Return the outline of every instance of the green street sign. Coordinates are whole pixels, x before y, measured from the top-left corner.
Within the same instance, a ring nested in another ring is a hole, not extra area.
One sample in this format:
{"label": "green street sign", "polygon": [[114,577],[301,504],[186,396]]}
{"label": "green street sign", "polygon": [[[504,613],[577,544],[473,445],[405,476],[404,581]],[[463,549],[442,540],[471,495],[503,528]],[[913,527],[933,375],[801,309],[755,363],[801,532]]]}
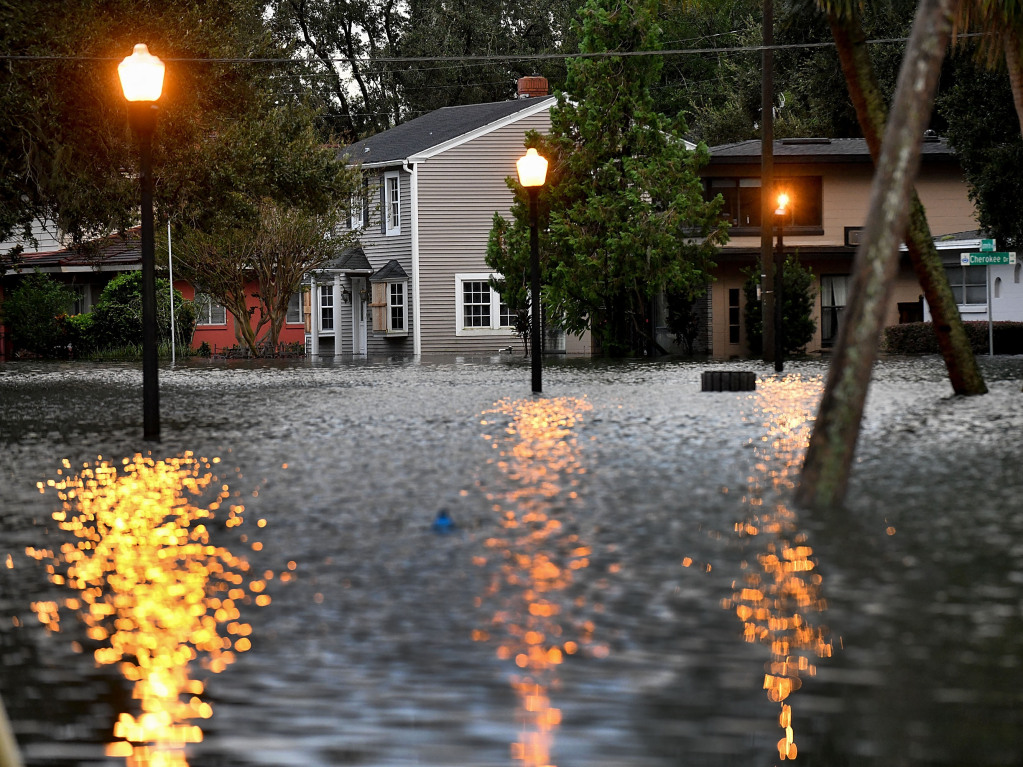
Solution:
{"label": "green street sign", "polygon": [[995,239],[981,239],[980,244],[980,252],[995,252]]}
{"label": "green street sign", "polygon": [[970,266],[983,265],[987,266],[994,265],[1014,265],[1016,262],[1016,252],[984,252],[982,253],[961,253],[961,265],[966,266]]}

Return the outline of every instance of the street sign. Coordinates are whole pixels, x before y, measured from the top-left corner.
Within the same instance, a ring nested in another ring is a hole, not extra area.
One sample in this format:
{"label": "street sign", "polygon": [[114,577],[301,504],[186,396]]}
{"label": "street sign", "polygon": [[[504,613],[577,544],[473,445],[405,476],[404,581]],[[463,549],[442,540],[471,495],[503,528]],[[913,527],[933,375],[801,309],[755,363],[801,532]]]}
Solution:
{"label": "street sign", "polygon": [[966,266],[971,266],[982,265],[986,266],[995,265],[1014,265],[1016,262],[1016,252],[985,252],[983,253],[961,253],[961,265]]}
{"label": "street sign", "polygon": [[981,239],[980,244],[980,252],[995,252],[995,239]]}

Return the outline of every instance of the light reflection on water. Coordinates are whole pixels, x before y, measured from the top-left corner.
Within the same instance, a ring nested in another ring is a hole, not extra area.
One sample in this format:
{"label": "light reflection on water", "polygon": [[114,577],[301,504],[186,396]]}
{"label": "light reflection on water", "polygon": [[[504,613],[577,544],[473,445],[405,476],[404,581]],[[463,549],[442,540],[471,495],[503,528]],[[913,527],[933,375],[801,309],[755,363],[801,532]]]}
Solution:
{"label": "light reflection on water", "polygon": [[[186,767],[185,745],[203,741],[199,721],[212,717],[212,706],[202,698],[205,683],[191,675],[196,660],[209,673],[220,673],[251,646],[251,626],[241,620],[240,604],[270,604],[265,589],[272,572],[253,577],[246,559],[211,543],[209,527],[217,512],[226,509],[225,528],[242,525],[244,506],[233,502],[228,484],[219,484],[211,469],[219,460],[186,455],[158,461],[138,454],[117,466],[101,459],[74,472],[66,459],[56,479],[37,483],[41,493],[53,487],[63,505],[52,517],[75,539],[64,542],[58,551],[28,547],[25,554],[45,564],[50,581],[78,592],[62,601],[34,602],[32,607],[41,622],[54,632],[60,631],[60,607],[74,612],[87,627],[86,635],[97,665],[114,665],[132,685],[137,711],[120,711],[106,755],[125,758],[128,767]],[[75,652],[87,649],[76,641]],[[251,542],[252,549],[259,550],[262,544]]]}
{"label": "light reflection on water", "polygon": [[507,488],[486,495],[499,521],[500,533],[485,540],[489,555],[476,557],[476,565],[485,566],[489,557],[499,561],[486,594],[480,601],[499,603],[488,628],[473,633],[481,642],[495,637],[499,659],[512,660],[521,671],[511,677],[519,701],[520,739],[512,748],[512,757],[528,767],[553,767],[550,750],[562,713],[551,704],[550,691],[557,686],[557,668],[565,657],[587,649],[599,658],[607,654],[607,646],[594,643],[592,622],[570,625],[564,592],[572,582],[574,573],[589,566],[590,548],[578,536],[565,530],[558,513],[568,503],[578,501],[578,477],[588,470],[580,464],[577,439],[574,430],[583,413],[592,409],[586,400],[562,397],[498,402],[480,421],[498,456],[491,459],[508,480]]}
{"label": "light reflection on water", "polygon": [[815,659],[832,657],[833,647],[828,627],[819,620],[827,607],[808,536],[800,530],[798,514],[784,501],[798,476],[801,458],[808,443],[813,413],[821,391],[821,378],[790,377],[761,380],[753,400],[754,412],[750,417],[764,432],[754,446],[754,472],[748,479],[749,493],[743,500],[750,516],[734,525],[737,535],[754,539],[755,562],[742,561],[743,581],[734,585],[734,593],[722,602],[725,609],[733,609],[743,625],[744,641],[770,646],[771,658],[765,667],[764,686],[769,700],[780,704],[779,723],[784,735],[777,743],[779,760],[796,759],[798,752],[794,733],[790,695],[802,687],[802,677],[816,675]]}

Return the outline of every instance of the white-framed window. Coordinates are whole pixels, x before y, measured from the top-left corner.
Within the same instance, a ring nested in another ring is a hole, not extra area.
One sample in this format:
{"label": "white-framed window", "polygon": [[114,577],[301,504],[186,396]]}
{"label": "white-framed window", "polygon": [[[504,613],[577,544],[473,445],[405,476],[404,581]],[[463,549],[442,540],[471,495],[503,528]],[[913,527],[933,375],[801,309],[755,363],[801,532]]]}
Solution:
{"label": "white-framed window", "polygon": [[350,200],[349,223],[349,228],[352,230],[362,229],[365,223],[363,215],[364,208],[362,195],[360,191],[352,195]]}
{"label": "white-framed window", "polygon": [[979,265],[964,266],[960,264],[946,264],[945,269],[956,303],[963,307],[985,307],[987,303],[987,267]]}
{"label": "white-framed window", "polygon": [[334,328],[333,285],[319,285],[320,297],[320,329],[324,331],[332,331]]}
{"label": "white-framed window", "polygon": [[406,282],[392,282],[387,284],[388,297],[387,332],[392,333],[407,332],[406,311]]}
{"label": "white-framed window", "polygon": [[74,292],[76,297],[71,312],[72,315],[84,314],[90,312],[92,307],[90,285],[86,284],[70,285],[69,288]]}
{"label": "white-framed window", "polygon": [[215,301],[212,296],[201,292],[196,292],[194,299],[197,321],[197,325],[204,326],[221,326],[227,324],[227,313],[225,307]]}
{"label": "white-framed window", "polygon": [[304,294],[301,289],[295,293],[290,298],[286,316],[286,323],[291,324],[295,324],[304,323]]}
{"label": "white-framed window", "polygon": [[849,275],[821,275],[821,341],[822,347],[832,347],[836,343],[844,310],[848,299]]}
{"label": "white-framed window", "polygon": [[408,280],[395,280],[384,282],[372,282],[372,299],[370,305],[372,312],[372,322],[373,330],[378,332],[382,331],[391,336],[408,336]]}
{"label": "white-framed window", "polygon": [[385,172],[383,179],[382,209],[383,227],[383,233],[388,236],[401,234],[400,178],[399,171]]}
{"label": "white-framed window", "polygon": [[494,275],[490,273],[467,273],[455,275],[456,319],[456,336],[487,335],[511,335],[515,322],[514,313],[502,302],[499,294],[490,287],[489,280]]}

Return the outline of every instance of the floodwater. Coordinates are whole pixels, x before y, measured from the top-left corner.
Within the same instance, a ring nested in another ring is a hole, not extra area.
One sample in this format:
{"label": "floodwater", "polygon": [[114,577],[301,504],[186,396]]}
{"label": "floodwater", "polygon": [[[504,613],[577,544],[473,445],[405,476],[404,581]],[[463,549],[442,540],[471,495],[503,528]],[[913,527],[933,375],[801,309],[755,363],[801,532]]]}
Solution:
{"label": "floodwater", "polygon": [[[846,508],[821,515],[800,511],[789,502],[827,367],[821,361],[791,362],[781,377],[759,363],[561,362],[547,366],[544,397],[530,396],[528,363],[505,358],[269,364],[197,362],[161,369],[162,443],[141,442],[141,374],[134,366],[18,363],[0,366],[0,692],[26,765],[200,767],[360,765],[628,767],[747,765],[1019,765],[1023,760],[1023,474],[1020,461],[1023,358],[982,359],[990,395],[954,398],[939,358],[886,359],[877,364]],[[703,369],[757,371],[755,393],[701,393]],[[454,527],[433,526],[445,509]]]}

